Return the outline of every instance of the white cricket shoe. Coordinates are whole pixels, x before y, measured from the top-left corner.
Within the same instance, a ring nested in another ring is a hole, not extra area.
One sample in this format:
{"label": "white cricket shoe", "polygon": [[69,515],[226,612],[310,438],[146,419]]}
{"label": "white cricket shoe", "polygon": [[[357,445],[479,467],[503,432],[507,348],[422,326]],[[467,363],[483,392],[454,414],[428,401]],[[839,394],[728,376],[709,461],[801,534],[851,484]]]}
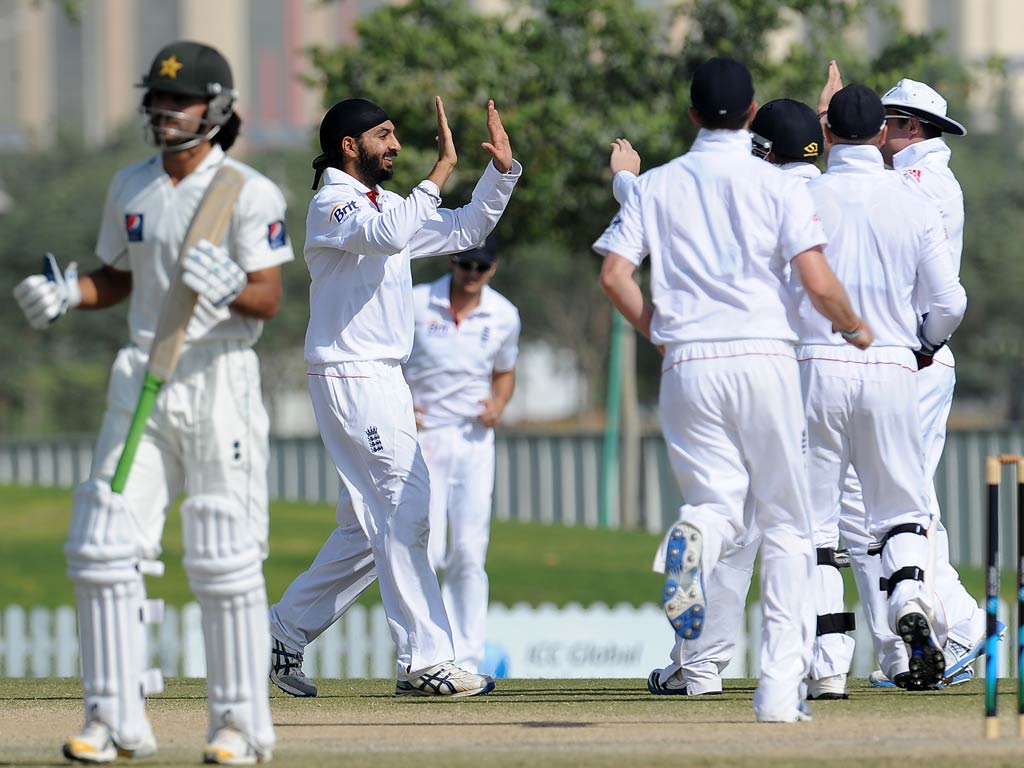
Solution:
{"label": "white cricket shoe", "polygon": [[450,662],[444,662],[412,674],[404,678],[400,676],[396,682],[395,697],[407,696],[451,698],[467,697],[489,693],[495,688],[495,682],[490,676],[475,674],[459,667]]}
{"label": "white cricket shoe", "polygon": [[151,730],[147,729],[147,733],[140,743],[130,750],[117,743],[109,727],[96,719],[87,723],[79,735],[67,740],[62,747],[63,754],[67,759],[90,764],[101,764],[114,762],[118,757],[128,759],[149,757],[157,752],[157,743]]}
{"label": "white cricket shoe", "polygon": [[847,690],[847,674],[840,674],[817,679],[807,679],[807,700],[844,700],[849,698]]}
{"label": "white cricket shoe", "polygon": [[273,638],[272,643],[271,668],[269,677],[271,682],[283,691],[295,697],[316,697],[318,692],[316,684],[304,674],[302,669],[303,657],[302,653],[291,649],[278,640]]}
{"label": "white cricket shoe", "polygon": [[[950,681],[959,679],[961,671],[970,671],[973,678],[973,671],[970,666],[973,661],[986,653],[987,636],[983,635],[973,646],[968,647],[951,638],[947,638],[943,651],[946,666],[943,681],[946,685],[956,684]],[[1005,623],[1001,621],[996,621],[996,632],[999,642],[1003,639],[1007,628]],[[966,682],[966,679],[958,681]]]}
{"label": "white cricket shoe", "polygon": [[244,766],[268,763],[272,757],[272,752],[261,752],[254,747],[237,728],[227,726],[218,730],[204,749],[203,756],[203,763],[236,766]]}

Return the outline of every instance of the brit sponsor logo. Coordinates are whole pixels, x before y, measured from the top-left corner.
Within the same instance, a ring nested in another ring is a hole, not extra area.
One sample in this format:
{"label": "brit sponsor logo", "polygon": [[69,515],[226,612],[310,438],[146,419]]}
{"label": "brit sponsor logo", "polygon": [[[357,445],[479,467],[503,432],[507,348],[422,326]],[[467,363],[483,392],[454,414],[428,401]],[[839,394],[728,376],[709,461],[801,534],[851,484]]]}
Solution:
{"label": "brit sponsor logo", "polygon": [[129,213],[125,215],[125,223],[128,242],[143,242],[143,227],[144,217],[142,213]]}
{"label": "brit sponsor logo", "polygon": [[340,224],[347,214],[355,210],[358,206],[357,200],[352,200],[347,203],[335,205],[330,214],[330,219]]}
{"label": "brit sponsor logo", "polygon": [[286,234],[285,224],[283,220],[279,220],[273,222],[268,225],[268,244],[271,249],[276,249],[285,246],[287,237]]}
{"label": "brit sponsor logo", "polygon": [[442,321],[432,321],[428,327],[428,335],[437,336],[447,335],[449,330],[448,326]]}

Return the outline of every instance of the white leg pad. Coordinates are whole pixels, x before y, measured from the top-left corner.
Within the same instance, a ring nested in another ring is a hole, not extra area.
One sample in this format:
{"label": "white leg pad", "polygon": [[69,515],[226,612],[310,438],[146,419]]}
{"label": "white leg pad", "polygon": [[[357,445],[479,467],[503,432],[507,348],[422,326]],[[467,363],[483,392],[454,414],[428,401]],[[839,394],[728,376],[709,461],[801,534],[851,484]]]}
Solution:
{"label": "white leg pad", "polygon": [[147,690],[146,662],[148,658],[144,622],[145,589],[140,571],[137,540],[132,520],[123,497],[112,492],[108,484],[90,480],[75,491],[71,529],[64,549],[70,578],[74,584],[78,608],[80,651],[86,722],[99,720],[111,729],[118,744],[129,750],[152,733],[145,712],[144,696]]}
{"label": "white leg pad", "polygon": [[204,495],[190,498],[181,507],[185,551],[184,564],[192,589],[201,605],[206,657],[210,737],[227,725],[236,728],[258,752],[268,754],[275,744],[269,704],[268,660],[271,650],[268,607],[262,569],[263,548],[243,510],[226,498]]}

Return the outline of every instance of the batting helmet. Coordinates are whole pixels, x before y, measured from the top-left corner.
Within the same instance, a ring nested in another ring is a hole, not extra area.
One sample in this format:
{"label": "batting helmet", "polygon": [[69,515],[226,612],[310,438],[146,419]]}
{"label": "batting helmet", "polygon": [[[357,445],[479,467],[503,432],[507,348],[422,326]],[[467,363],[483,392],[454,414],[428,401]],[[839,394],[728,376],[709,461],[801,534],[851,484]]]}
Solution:
{"label": "batting helmet", "polygon": [[[212,139],[232,117],[237,93],[234,89],[230,66],[220,52],[210,46],[191,41],[178,41],[165,46],[156,54],[148,73],[144,74],[137,86],[146,89],[141,109],[147,117],[146,126],[147,138],[154,144],[168,151],[178,151]],[[206,100],[208,105],[198,133],[171,128],[156,129],[153,124],[153,117],[163,117],[179,120],[188,115],[168,110],[155,110],[150,107],[153,92],[159,92],[191,96]]]}

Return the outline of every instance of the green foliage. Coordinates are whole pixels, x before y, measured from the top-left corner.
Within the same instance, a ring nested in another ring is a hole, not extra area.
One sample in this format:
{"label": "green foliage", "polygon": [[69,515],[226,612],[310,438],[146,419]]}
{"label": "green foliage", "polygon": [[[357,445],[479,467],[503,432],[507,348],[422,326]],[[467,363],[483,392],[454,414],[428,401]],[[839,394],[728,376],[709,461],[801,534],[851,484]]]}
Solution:
{"label": "green foliage", "polygon": [[[323,82],[325,105],[351,95],[377,99],[395,121],[403,146],[391,187],[404,194],[427,173],[435,157],[434,94],[444,97],[461,162],[444,193],[448,207],[464,204],[489,157],[478,144],[486,139],[485,104],[494,98],[525,174],[498,229],[502,264],[493,285],[521,308],[525,340],[543,339],[573,352],[592,388],[589,406],[598,403],[605,379],[610,307],[597,285],[598,261],[589,247],[614,214],[606,152],[611,139],[626,135],[640,151],[647,169],[686,151],[696,131],[687,115],[691,71],[709,55],[734,54],[752,67],[759,102],[788,95],[815,105],[830,57],[838,59],[846,82],[861,81],[882,92],[904,76],[930,82],[949,98],[951,115],[964,116],[973,83],[966,70],[943,53],[941,35],[902,32],[894,0],[687,0],[673,9],[637,0],[513,0],[504,15],[481,16],[464,0],[415,0],[399,5],[385,5],[360,20],[356,47],[310,49],[315,81]],[[965,189],[967,213],[963,276],[971,304],[956,341],[961,393],[990,398],[1001,396],[1011,382],[1010,417],[1017,417],[1024,401],[1024,366],[1013,289],[1022,283],[1019,228],[1022,187],[1009,171],[1018,157],[1021,137],[1007,107],[1000,114],[1000,132],[950,139],[954,168]],[[40,265],[42,253],[51,250],[62,265],[76,259],[85,271],[97,266],[93,251],[105,191],[115,170],[150,153],[132,127],[99,151],[68,135],[42,154],[0,155],[0,181],[15,203],[2,219],[5,237],[0,242],[0,287],[7,291]],[[0,318],[8,332],[0,338],[0,431],[8,435],[97,429],[103,409],[106,369],[127,336],[124,306],[101,312],[77,312],[43,333],[31,330],[12,301],[0,302]],[[311,147],[245,158],[281,186],[288,201],[287,225],[298,259],[284,268],[285,302],[259,342],[265,382],[270,388],[301,388],[301,347],[308,315],[308,274],[300,258],[314,151]],[[649,344],[638,345],[641,399],[655,401],[660,361]],[[850,44],[850,31],[862,26],[887,31],[872,51]],[[433,278],[446,268],[443,258],[415,263],[416,280]],[[1005,74],[1006,62],[993,57],[987,71]]]}
{"label": "green foliage", "polygon": [[[312,61],[325,85],[325,105],[351,95],[376,99],[392,115],[404,146],[393,188],[404,193],[426,173],[434,158],[433,94],[443,96],[461,156],[457,175],[444,194],[449,206],[465,200],[486,158],[477,145],[484,137],[484,103],[494,97],[525,173],[498,230],[504,262],[494,285],[522,308],[525,338],[544,338],[574,351],[595,390],[603,386],[610,308],[596,285],[597,262],[589,248],[614,213],[605,149],[614,137],[627,135],[642,154],[646,169],[685,151],[696,131],[687,116],[689,79],[698,64],[712,55],[732,55],[751,66],[760,102],[788,95],[816,105],[830,58],[839,59],[845,82],[862,81],[882,93],[903,76],[928,81],[948,96],[954,113],[963,113],[970,82],[967,71],[941,51],[941,35],[901,31],[897,4],[889,0],[688,0],[672,11],[654,12],[630,0],[522,0],[510,4],[507,15],[485,17],[475,14],[464,0],[414,0],[403,5],[385,7],[359,21],[359,43],[353,48],[313,49]],[[658,365],[647,344],[641,344],[641,396],[650,401],[656,392]],[[850,31],[861,24],[886,31],[880,46],[870,52],[849,44]],[[444,265],[417,264],[418,279],[436,276]],[[991,392],[998,384],[980,377],[972,393]],[[779,51],[772,35],[786,31],[792,42]],[[1013,216],[1013,209],[992,199],[995,215]],[[967,287],[972,296],[988,289],[976,281]]]}

